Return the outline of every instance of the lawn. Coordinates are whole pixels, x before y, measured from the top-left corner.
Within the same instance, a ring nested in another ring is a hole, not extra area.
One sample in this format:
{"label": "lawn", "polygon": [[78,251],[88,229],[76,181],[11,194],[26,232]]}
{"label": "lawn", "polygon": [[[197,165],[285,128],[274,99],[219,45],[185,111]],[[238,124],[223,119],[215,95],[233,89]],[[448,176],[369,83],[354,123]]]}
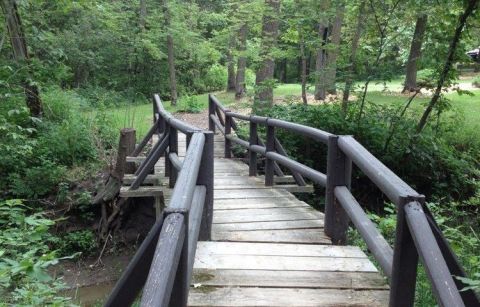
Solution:
{"label": "lawn", "polygon": [[[459,128],[472,132],[480,130],[480,89],[471,91],[475,96],[461,95],[454,93],[450,93],[446,95],[451,101],[452,107],[448,114],[458,114],[460,119],[458,123]],[[130,127],[136,128],[138,137],[144,135],[150,127],[152,119],[152,103],[138,104],[119,107],[108,113],[117,128]],[[385,84],[372,81],[369,87],[367,98],[368,103],[384,104],[400,106],[404,105],[409,97],[397,93],[401,90],[401,80],[397,79]],[[279,98],[291,95],[298,96],[302,93],[300,84],[282,84],[274,89],[274,96]],[[414,100],[411,107],[412,110],[420,115],[429,99],[428,97],[419,97]],[[235,103],[234,93],[220,92],[214,94],[226,105],[231,105]],[[185,101],[180,99],[176,106],[171,106],[168,101],[163,103],[168,112],[174,113],[185,109]],[[202,109],[208,108],[208,93],[194,96]],[[313,88],[312,86],[308,88],[308,93],[313,93]],[[248,99],[241,102],[244,104],[248,103]]]}

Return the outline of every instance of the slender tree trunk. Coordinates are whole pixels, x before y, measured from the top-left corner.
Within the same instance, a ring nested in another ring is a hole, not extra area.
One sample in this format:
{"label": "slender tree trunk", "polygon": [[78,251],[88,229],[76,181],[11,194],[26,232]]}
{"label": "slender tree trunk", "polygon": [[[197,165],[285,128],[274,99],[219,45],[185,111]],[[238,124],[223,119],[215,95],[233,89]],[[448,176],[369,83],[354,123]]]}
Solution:
{"label": "slender tree trunk", "polygon": [[174,44],[172,35],[170,27],[171,23],[170,14],[167,4],[167,0],[162,0],[162,5],[164,16],[164,23],[167,33],[167,52],[170,84],[171,102],[172,105],[176,105],[178,96],[177,93],[177,86],[175,66]]}
{"label": "slender tree trunk", "polygon": [[302,64],[301,81],[301,88],[302,92],[301,94],[303,103],[306,104],[308,103],[307,98],[306,92],[307,74],[307,60],[305,52],[305,43],[303,31],[302,29],[299,29],[300,45],[301,60]]}
{"label": "slender tree trunk", "polygon": [[230,40],[227,52],[227,91],[232,92],[234,92],[236,88],[236,84],[235,67],[233,55],[232,51],[235,47],[235,39],[233,35],[230,39]]}
{"label": "slender tree trunk", "polygon": [[443,69],[440,75],[434,95],[432,97],[419,122],[416,130],[417,134],[420,134],[426,125],[430,114],[438,102],[441,95],[442,88],[449,72],[454,61],[455,56],[455,52],[463,30],[466,24],[468,19],[474,12],[477,8],[480,1],[478,0],[469,0],[467,3],[464,11],[460,17],[454,34],[450,44],[446,61]]}
{"label": "slender tree trunk", "polygon": [[365,1],[362,1],[359,7],[357,19],[357,23],[353,37],[351,47],[349,61],[349,66],[347,67],[345,89],[343,94],[342,103],[342,109],[345,115],[346,111],[347,113],[348,103],[349,97],[354,78],[355,71],[356,65],[356,56],[360,38],[362,33],[364,24],[363,19],[364,21],[365,5]]}
{"label": "slender tree trunk", "polygon": [[278,17],[280,10],[280,0],[265,0],[266,8],[263,18],[262,35],[262,45],[260,55],[262,60],[256,74],[256,87],[254,103],[254,110],[257,111],[273,105],[273,88],[272,84],[273,80],[275,63],[273,55],[271,52],[275,47],[277,42],[279,23]]}
{"label": "slender tree trunk", "polygon": [[327,54],[327,60],[326,83],[325,87],[328,94],[336,94],[336,87],[335,80],[336,82],[337,59],[340,48],[341,32],[343,21],[344,16],[345,4],[342,2],[337,5],[336,11],[336,15],[332,26],[331,39],[331,48],[328,49]]}
{"label": "slender tree trunk", "polygon": [[[317,51],[315,69],[316,80],[315,87],[315,100],[324,100],[326,97],[326,87],[325,89],[326,82],[325,78],[326,62],[326,52],[325,48],[327,43],[329,34],[328,23],[328,19],[326,16],[322,16],[318,26],[318,35],[320,39],[320,45]],[[322,4],[323,15],[325,15],[328,9],[329,5],[329,1],[324,0]]]}
{"label": "slender tree trunk", "polygon": [[427,15],[422,13],[417,19],[414,33],[411,45],[410,52],[406,68],[406,73],[405,84],[403,92],[409,92],[416,91],[417,87],[416,81],[417,73],[417,60],[420,58],[423,39],[427,24]]}
{"label": "slender tree trunk", "polygon": [[248,27],[247,29],[247,24],[243,24],[240,28],[238,34],[238,50],[239,52],[237,64],[237,71],[235,83],[235,96],[237,100],[245,96],[246,90],[245,76],[246,68],[246,58],[245,54],[246,48],[247,33]]}
{"label": "slender tree trunk", "polygon": [[140,4],[139,21],[139,25],[142,32],[145,30],[146,24],[147,9],[146,4],[146,0],[140,0]]}
{"label": "slender tree trunk", "polygon": [[[18,62],[27,65],[27,68],[30,61],[27,45],[20,17],[15,0],[1,0],[0,4],[6,20],[6,25],[12,47],[14,60]],[[43,112],[42,102],[40,97],[38,88],[32,80],[24,80],[22,81],[26,99],[26,103],[31,115],[34,117],[41,117]],[[29,75],[32,76],[33,72],[28,68]]]}

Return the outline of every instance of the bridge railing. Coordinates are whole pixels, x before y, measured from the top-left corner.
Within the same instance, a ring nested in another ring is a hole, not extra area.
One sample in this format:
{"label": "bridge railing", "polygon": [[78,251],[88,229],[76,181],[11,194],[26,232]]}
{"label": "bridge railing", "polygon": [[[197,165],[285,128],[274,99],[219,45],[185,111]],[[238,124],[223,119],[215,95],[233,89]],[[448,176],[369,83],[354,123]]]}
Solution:
{"label": "bridge railing", "polygon": [[[389,280],[390,288],[390,306],[413,306],[419,256],[422,262],[438,303],[442,306],[480,306],[480,301],[473,290],[462,291],[467,285],[454,276],[466,276],[458,260],[424,202],[424,196],[419,194],[369,152],[351,136],[338,136],[310,127],[272,118],[240,114],[227,110],[214,95],[209,95],[209,128],[214,132],[216,127],[225,135],[225,157],[230,156],[232,142],[248,149],[250,176],[256,176],[257,158],[258,153],[266,158],[265,169],[265,185],[270,186],[274,183],[273,163],[276,162],[326,188],[325,220],[324,229],[334,244],[346,244],[348,230],[350,220],[367,244],[368,248]],[[397,207],[397,225],[393,250],[357,201],[350,191],[352,165],[356,165]],[[275,129],[284,129],[305,136],[328,146],[327,162],[327,175],[319,172],[280,153],[275,136]],[[234,135],[232,131],[238,129],[235,119],[249,122],[249,140],[243,140]],[[257,140],[257,125],[263,125],[266,129],[266,143],[263,147]]]}
{"label": "bridge railing", "polygon": [[[166,168],[169,178],[169,184],[173,189],[169,204],[144,240],[113,290],[105,306],[129,306],[136,300],[139,293],[143,289],[140,306],[186,306],[198,240],[210,240],[213,211],[213,133],[194,127],[176,119],[164,109],[159,96],[155,94],[153,103],[154,109],[154,124],[143,141],[138,146],[143,148],[154,134],[158,134],[158,141],[151,150],[147,159],[143,162],[131,187],[139,186],[161,156],[165,156]],[[186,133],[187,149],[183,162],[178,155],[178,132]],[[135,154],[141,153],[141,149],[136,149]]]}

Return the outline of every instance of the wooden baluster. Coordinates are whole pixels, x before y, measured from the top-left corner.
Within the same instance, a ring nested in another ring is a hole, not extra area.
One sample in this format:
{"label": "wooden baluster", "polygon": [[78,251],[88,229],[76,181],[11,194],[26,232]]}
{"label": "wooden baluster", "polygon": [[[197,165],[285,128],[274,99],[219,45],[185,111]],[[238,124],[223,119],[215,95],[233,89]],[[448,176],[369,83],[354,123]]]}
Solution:
{"label": "wooden baluster", "polygon": [[[178,155],[178,130],[172,126],[169,127],[170,130],[169,143],[169,148],[168,152],[171,153],[177,153]],[[178,176],[178,172],[177,170],[172,164],[168,156],[165,156],[165,158],[166,162],[169,167],[170,174],[169,179],[169,186],[170,188],[174,188],[176,180]]]}
{"label": "wooden baluster", "polygon": [[418,261],[418,254],[406,220],[404,206],[414,199],[407,197],[402,197],[398,206],[397,204],[397,224],[396,229],[394,250],[392,276],[390,283],[390,296],[389,307],[410,306],[414,306],[415,290]]}
{"label": "wooden baluster", "polygon": [[342,207],[335,198],[334,193],[335,186],[350,186],[351,176],[351,160],[347,158],[343,152],[338,148],[338,136],[330,136],[328,140],[327,174],[325,216],[325,232],[331,239],[333,244],[339,244],[341,245],[346,243],[349,218]]}
{"label": "wooden baluster", "polygon": [[231,125],[232,121],[232,117],[230,116],[229,115],[227,110],[225,113],[225,131],[224,150],[224,154],[225,158],[231,158],[231,139],[230,141],[227,137],[227,135],[231,135],[231,130],[232,126]]}
{"label": "wooden baluster", "polygon": [[211,116],[215,114],[215,111],[216,107],[214,102],[212,98],[211,99],[211,94],[209,94],[208,99],[208,114],[209,130],[215,133],[215,124],[211,118]]}
{"label": "wooden baluster", "polygon": [[[249,150],[249,176],[257,176],[257,153],[251,150]],[[257,145],[258,140],[257,137],[257,124],[251,121],[250,122],[250,127],[249,144],[250,146],[255,145]]]}
{"label": "wooden baluster", "polygon": [[[265,185],[268,186],[273,186],[274,182],[274,160],[270,159],[267,156],[266,160],[265,171]],[[273,126],[269,126],[268,123],[268,119],[267,121],[267,132],[266,149],[266,153],[275,151],[275,129]]]}
{"label": "wooden baluster", "polygon": [[197,185],[202,185],[206,187],[205,201],[200,229],[199,240],[203,241],[207,241],[211,240],[211,235],[213,215],[213,205],[214,183],[214,133],[209,131],[210,132],[204,132],[205,138],[205,142],[202,154],[202,161],[197,180]]}

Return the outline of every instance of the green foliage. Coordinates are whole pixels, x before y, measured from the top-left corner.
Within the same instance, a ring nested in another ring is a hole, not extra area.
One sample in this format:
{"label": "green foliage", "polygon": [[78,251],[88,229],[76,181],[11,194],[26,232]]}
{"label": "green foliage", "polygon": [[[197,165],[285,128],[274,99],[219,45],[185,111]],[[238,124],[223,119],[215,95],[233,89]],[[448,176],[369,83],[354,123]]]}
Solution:
{"label": "green foliage", "polygon": [[61,282],[50,277],[47,271],[48,267],[55,264],[60,260],[54,251],[50,250],[48,244],[53,239],[47,230],[55,223],[39,213],[27,214],[28,209],[18,200],[0,201],[0,294],[2,298],[2,304],[9,305],[34,306],[43,306],[47,305],[58,306],[72,306],[68,299],[61,296],[57,293],[65,287]]}
{"label": "green foliage", "polygon": [[188,95],[181,97],[180,102],[180,103],[183,107],[182,111],[184,112],[191,113],[200,113],[203,109],[203,104],[200,102],[198,100],[195,96],[189,96]]}
{"label": "green foliage", "polygon": [[26,108],[15,107],[16,99],[9,99],[0,109],[0,171],[3,175],[0,179],[0,189],[16,197],[32,199],[44,197],[56,191],[59,185],[64,179],[67,169],[78,165],[92,163],[97,159],[99,151],[110,146],[116,138],[113,134],[113,128],[110,121],[104,119],[104,113],[100,112],[90,120],[79,112],[81,106],[86,101],[73,91],[62,91],[57,88],[51,88],[44,92],[44,116],[42,120],[30,117]]}
{"label": "green foliage", "polygon": [[71,255],[77,253],[81,254],[83,256],[88,256],[94,253],[98,246],[96,238],[94,233],[90,230],[82,230],[69,232],[65,235],[60,237],[60,240],[58,240],[58,247],[60,255]]}
{"label": "green foliage", "polygon": [[473,79],[472,84],[474,86],[478,88],[480,88],[480,75],[478,76],[477,76]]}
{"label": "green foliage", "polygon": [[[472,195],[475,189],[472,179],[477,177],[475,170],[477,163],[469,151],[462,152],[453,149],[450,143],[440,136],[442,130],[436,131],[428,130],[418,137],[414,145],[410,142],[415,132],[415,118],[408,117],[396,118],[396,110],[388,106],[382,106],[368,105],[365,115],[359,123],[354,119],[358,118],[357,109],[354,105],[346,118],[338,105],[307,106],[296,104],[291,105],[277,105],[267,112],[270,116],[310,126],[339,135],[354,135],[357,140],[398,175],[416,189],[429,196],[441,197],[466,198]],[[326,146],[317,142],[313,142],[288,132],[278,131],[284,147],[288,149],[290,154],[305,163],[321,171],[325,171],[326,151]],[[361,193],[366,193],[372,195],[371,191],[376,191],[369,180],[360,172],[354,173],[353,188]],[[385,151],[385,145],[390,133],[390,123],[394,117],[398,128],[402,133],[396,133]]]}

